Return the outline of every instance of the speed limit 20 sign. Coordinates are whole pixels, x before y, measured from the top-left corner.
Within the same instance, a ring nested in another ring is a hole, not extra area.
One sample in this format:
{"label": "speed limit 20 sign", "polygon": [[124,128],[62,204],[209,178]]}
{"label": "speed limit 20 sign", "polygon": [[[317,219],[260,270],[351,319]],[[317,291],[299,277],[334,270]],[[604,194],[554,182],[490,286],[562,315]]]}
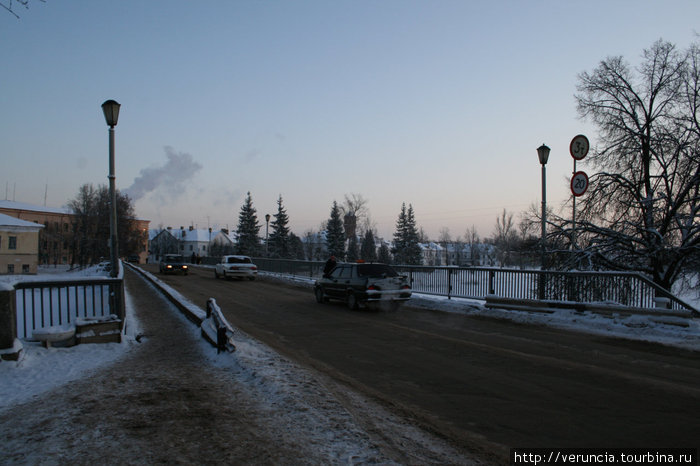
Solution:
{"label": "speed limit 20 sign", "polygon": [[588,177],[586,173],[582,171],[577,171],[573,176],[571,180],[571,190],[573,195],[577,197],[583,195],[586,191],[588,187],[589,182]]}

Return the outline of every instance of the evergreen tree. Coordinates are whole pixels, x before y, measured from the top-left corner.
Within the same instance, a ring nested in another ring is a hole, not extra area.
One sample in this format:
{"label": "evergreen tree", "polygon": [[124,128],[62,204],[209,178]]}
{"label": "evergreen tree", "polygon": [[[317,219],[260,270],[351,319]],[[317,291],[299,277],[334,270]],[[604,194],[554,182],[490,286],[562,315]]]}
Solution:
{"label": "evergreen tree", "polygon": [[356,262],[360,257],[360,253],[356,234],[350,237],[348,242],[347,259],[348,262]]}
{"label": "evergreen tree", "polygon": [[326,241],[328,254],[334,256],[339,260],[342,260],[345,256],[345,235],[343,225],[343,221],[341,217],[340,209],[336,201],[334,201],[326,230]]}
{"label": "evergreen tree", "polygon": [[289,232],[290,255],[290,259],[291,258],[298,260],[306,260],[303,242],[301,238],[294,234],[295,233]]}
{"label": "evergreen tree", "polygon": [[404,202],[396,224],[396,230],[394,234],[394,243],[392,251],[394,255],[394,262],[398,264],[419,265],[422,263],[422,256],[419,244],[419,236],[415,221],[413,209],[411,204],[407,210]]}
{"label": "evergreen tree", "polygon": [[402,203],[401,211],[397,220],[396,227],[393,237],[393,246],[391,251],[394,256],[395,263],[400,264],[405,264],[406,262],[405,258],[406,242],[406,223],[407,219],[405,203]]}
{"label": "evergreen tree", "polygon": [[410,203],[407,213],[406,226],[406,254],[407,264],[412,265],[422,265],[422,253],[419,245],[420,241],[412,206]]}
{"label": "evergreen tree", "polygon": [[285,210],[282,204],[282,196],[280,195],[277,202],[278,204],[278,212],[274,215],[274,219],[271,224],[272,228],[272,232],[269,237],[268,244],[270,256],[276,258],[293,258],[290,246],[290,232],[288,226],[289,219]]}
{"label": "evergreen tree", "polygon": [[363,238],[361,245],[360,254],[360,258],[368,262],[377,262],[377,253],[375,241],[373,231],[369,228],[368,228]]}
{"label": "evergreen tree", "polygon": [[260,251],[259,234],[261,227],[257,219],[256,210],[253,206],[251,195],[249,191],[239,214],[239,221],[237,229],[238,240],[237,251],[238,254],[253,256],[258,255]]}
{"label": "evergreen tree", "polygon": [[378,255],[378,261],[382,263],[389,264],[393,263],[391,256],[390,250],[386,244],[382,243],[379,248]]}

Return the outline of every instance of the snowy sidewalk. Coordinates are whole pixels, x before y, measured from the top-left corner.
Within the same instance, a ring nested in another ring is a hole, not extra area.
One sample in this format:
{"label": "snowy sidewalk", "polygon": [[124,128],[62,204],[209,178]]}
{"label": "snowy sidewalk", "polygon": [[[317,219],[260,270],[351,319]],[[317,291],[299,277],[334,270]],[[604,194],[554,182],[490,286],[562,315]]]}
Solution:
{"label": "snowy sidewalk", "polygon": [[[355,464],[360,463],[407,464],[470,464],[468,460],[441,442],[351,393],[344,392],[329,380],[321,384],[316,377],[282,358],[256,342],[241,336],[236,354],[219,354],[199,337],[199,329],[186,319],[150,285],[131,271],[125,277],[131,310],[136,313],[143,337],[140,344],[131,341],[132,349],[109,367],[93,371],[79,380],[59,387],[31,401],[0,411],[1,455],[4,464],[90,464],[97,461],[110,464],[153,463]],[[352,405],[352,416],[343,403]]]}

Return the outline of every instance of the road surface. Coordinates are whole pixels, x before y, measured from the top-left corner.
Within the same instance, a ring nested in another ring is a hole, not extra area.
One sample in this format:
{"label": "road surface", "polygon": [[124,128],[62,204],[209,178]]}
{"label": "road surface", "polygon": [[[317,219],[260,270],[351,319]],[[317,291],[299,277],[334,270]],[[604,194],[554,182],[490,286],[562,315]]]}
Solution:
{"label": "road surface", "polygon": [[[194,267],[188,276],[157,276],[202,307],[209,297],[214,297],[231,323],[296,362],[319,371],[371,397],[434,432],[440,432],[455,445],[471,451],[492,452],[505,459],[511,447],[698,447],[700,443],[700,357],[699,353],[650,344],[488,319],[416,308],[406,305],[396,312],[353,311],[340,303],[316,304],[311,288],[263,276],[254,281],[215,280],[213,270]],[[156,273],[154,264],[144,268]]]}

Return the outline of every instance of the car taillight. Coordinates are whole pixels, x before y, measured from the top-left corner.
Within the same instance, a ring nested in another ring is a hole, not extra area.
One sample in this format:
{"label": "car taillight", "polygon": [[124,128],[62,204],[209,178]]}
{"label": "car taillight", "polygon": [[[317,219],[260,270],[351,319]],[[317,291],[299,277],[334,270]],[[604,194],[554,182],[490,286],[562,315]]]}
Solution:
{"label": "car taillight", "polygon": [[253,270],[257,270],[257,267],[253,266],[255,267],[250,268]]}
{"label": "car taillight", "polygon": [[411,287],[410,286],[406,284],[407,285],[403,285],[401,289],[408,290],[406,289],[411,289]]}
{"label": "car taillight", "polygon": [[377,286],[373,285],[369,285],[367,289],[370,290],[379,290],[379,288]]}

